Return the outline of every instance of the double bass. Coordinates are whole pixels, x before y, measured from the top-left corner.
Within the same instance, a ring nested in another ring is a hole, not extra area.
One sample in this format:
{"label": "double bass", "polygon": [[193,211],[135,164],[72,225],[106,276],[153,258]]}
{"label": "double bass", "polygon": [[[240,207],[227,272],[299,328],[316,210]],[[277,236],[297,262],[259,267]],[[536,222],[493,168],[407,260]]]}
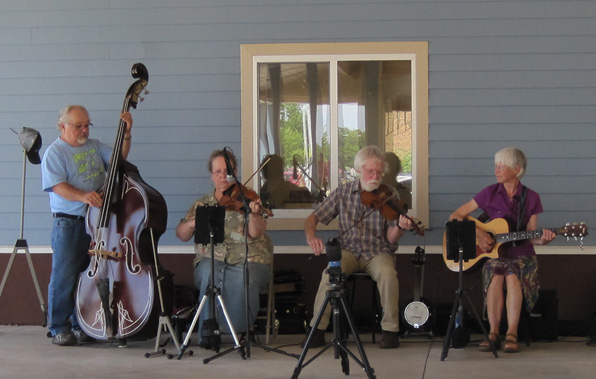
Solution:
{"label": "double bass", "polygon": [[[103,196],[103,205],[99,208],[89,206],[86,219],[86,231],[92,237],[89,250],[90,260],[88,268],[80,274],[76,292],[75,312],[82,330],[88,335],[100,340],[125,339],[142,331],[146,333],[151,325],[148,321],[158,316],[159,309],[153,310],[160,299],[156,294],[156,288],[157,242],[167,227],[167,206],[161,194],[143,181],[136,166],[122,158],[122,147],[127,124],[121,119],[107,171],[105,184],[100,191]],[[131,70],[133,78],[138,79],[130,86],[125,97],[122,112],[135,108],[148,82],[148,71],[142,63],[135,63]]]}

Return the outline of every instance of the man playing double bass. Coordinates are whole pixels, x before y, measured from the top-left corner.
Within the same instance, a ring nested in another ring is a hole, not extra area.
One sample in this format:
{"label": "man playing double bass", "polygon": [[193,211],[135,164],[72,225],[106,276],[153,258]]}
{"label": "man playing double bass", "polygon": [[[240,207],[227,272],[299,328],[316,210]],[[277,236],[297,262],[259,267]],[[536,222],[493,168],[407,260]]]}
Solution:
{"label": "man playing double bass", "polygon": [[[75,305],[74,294],[79,275],[89,264],[88,252],[91,239],[85,228],[85,217],[88,206],[101,207],[103,199],[97,191],[104,185],[106,171],[112,152],[112,148],[96,139],[90,139],[89,134],[91,125],[89,115],[85,107],[78,105],[69,105],[60,112],[57,127],[61,134],[45,151],[41,166],[43,190],[49,193],[51,211],[54,219],[51,240],[51,246],[53,251],[51,276],[48,290],[49,328],[53,338],[52,343],[62,346],[74,345],[78,343],[92,342],[93,338],[89,337],[81,330],[74,311]],[[122,156],[126,159],[130,150],[132,119],[130,112],[124,112],[119,116],[127,124],[122,149]]]}
{"label": "man playing double bass", "polygon": [[[332,192],[313,212],[305,221],[306,240],[315,255],[320,255],[324,249],[324,242],[316,236],[316,227],[319,222],[329,224],[334,218],[339,217],[340,242],[342,249],[341,269],[346,276],[354,272],[362,271],[368,273],[377,284],[383,309],[381,348],[399,348],[398,332],[399,328],[399,311],[398,304],[399,290],[397,274],[394,263],[394,253],[397,248],[397,242],[412,225],[411,220],[403,215],[396,220],[391,221],[384,218],[378,209],[373,211],[362,203],[361,196],[362,191],[373,191],[377,189],[386,170],[385,155],[377,146],[366,146],[359,151],[354,160],[354,167],[360,179],[342,185]],[[329,304],[311,340],[310,348],[325,345],[324,332],[328,325],[331,309]],[[328,274],[323,273],[319,288],[315,298],[314,309],[316,315],[324,302],[329,284]],[[311,320],[311,328],[315,324],[316,316]],[[363,219],[364,214],[371,214]]]}

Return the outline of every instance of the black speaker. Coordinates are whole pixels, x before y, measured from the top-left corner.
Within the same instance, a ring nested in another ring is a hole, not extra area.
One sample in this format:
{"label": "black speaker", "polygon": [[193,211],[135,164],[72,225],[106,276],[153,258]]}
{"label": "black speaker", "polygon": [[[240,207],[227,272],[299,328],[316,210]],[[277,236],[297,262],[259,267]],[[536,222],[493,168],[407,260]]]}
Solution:
{"label": "black speaker", "polygon": [[533,340],[546,341],[556,341],[558,337],[558,296],[556,290],[548,289],[550,290],[539,290],[539,297],[534,308],[529,315],[529,321],[530,335]]}

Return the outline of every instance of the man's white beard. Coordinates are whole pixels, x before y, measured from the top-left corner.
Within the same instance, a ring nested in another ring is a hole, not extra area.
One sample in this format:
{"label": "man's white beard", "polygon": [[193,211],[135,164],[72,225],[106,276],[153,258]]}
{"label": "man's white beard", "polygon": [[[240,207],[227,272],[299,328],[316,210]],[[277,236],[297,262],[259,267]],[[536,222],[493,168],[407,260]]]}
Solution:
{"label": "man's white beard", "polygon": [[380,183],[378,180],[369,180],[366,184],[362,179],[361,181],[361,185],[364,190],[367,191],[371,192],[375,190],[379,187]]}
{"label": "man's white beard", "polygon": [[84,136],[81,136],[77,138],[77,143],[82,144],[80,145],[84,145],[87,142],[88,138]]}

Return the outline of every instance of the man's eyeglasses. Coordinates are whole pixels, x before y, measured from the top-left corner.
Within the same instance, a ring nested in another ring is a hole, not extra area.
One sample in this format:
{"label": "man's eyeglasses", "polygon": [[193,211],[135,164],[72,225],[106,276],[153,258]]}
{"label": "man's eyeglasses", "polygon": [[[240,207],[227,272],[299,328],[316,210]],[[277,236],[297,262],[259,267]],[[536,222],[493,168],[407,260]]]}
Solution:
{"label": "man's eyeglasses", "polygon": [[86,128],[88,129],[94,125],[92,123],[82,124],[78,124],[66,123],[69,125],[73,126],[78,131],[83,130],[81,129]]}

